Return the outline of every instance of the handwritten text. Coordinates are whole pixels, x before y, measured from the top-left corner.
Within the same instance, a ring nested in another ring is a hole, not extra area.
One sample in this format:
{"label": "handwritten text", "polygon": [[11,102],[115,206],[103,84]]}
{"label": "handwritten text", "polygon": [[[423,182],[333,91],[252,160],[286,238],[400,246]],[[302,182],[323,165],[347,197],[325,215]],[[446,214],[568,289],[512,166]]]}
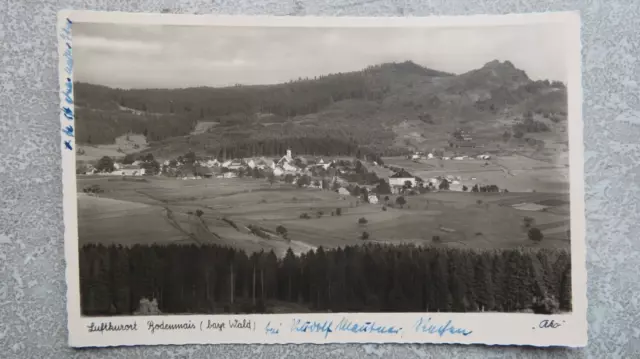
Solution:
{"label": "handwritten text", "polygon": [[317,322],[319,321],[303,321],[299,319],[294,319],[291,330],[292,332],[307,333],[323,333],[325,338],[331,333],[333,332],[332,325],[333,327],[333,322],[331,321]]}
{"label": "handwritten text", "polygon": [[265,328],[265,331],[267,335],[272,335],[279,334],[279,328],[271,326],[271,322],[268,322]]}
{"label": "handwritten text", "polygon": [[421,318],[416,321],[415,327],[415,331],[422,333],[436,334],[442,337],[446,335],[460,335],[467,336],[474,332],[463,328],[457,328],[453,325],[452,320],[448,320],[445,324],[441,324],[433,323],[430,318]]}
{"label": "handwritten text", "polygon": [[377,324],[372,321],[367,321],[363,323],[357,323],[343,318],[339,323],[336,328],[337,331],[346,331],[354,333],[366,333],[389,334],[398,334],[403,329],[392,326],[386,326]]}
{"label": "handwritten text", "polygon": [[[74,120],[74,116],[73,111],[70,106],[74,104],[73,97],[73,83],[71,79],[71,75],[73,70],[73,61],[71,41],[71,33],[72,21],[68,18],[62,27],[60,36],[65,43],[65,47],[63,55],[64,61],[64,71],[66,74],[66,81],[63,87],[62,93],[66,106],[62,106],[62,113],[66,119],[71,121]],[[68,137],[74,137],[74,130],[73,125],[68,125],[63,127],[62,132]],[[71,140],[63,140],[64,148],[71,151],[73,148]]]}

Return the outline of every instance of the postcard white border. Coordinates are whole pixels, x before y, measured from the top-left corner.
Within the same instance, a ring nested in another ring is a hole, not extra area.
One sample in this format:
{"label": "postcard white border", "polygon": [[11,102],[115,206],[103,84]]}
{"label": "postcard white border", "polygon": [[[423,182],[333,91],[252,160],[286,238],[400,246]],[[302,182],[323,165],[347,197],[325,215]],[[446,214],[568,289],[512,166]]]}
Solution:
{"label": "postcard white border", "polygon": [[[89,318],[81,316],[79,282],[75,140],[63,132],[61,136],[63,181],[68,324],[70,346],[77,347],[183,344],[212,344],[235,343],[243,344],[330,343],[442,343],[584,347],[587,343],[586,290],[584,173],[581,68],[580,17],[578,12],[567,12],[495,15],[422,17],[298,17],[199,15],[106,12],[63,10],[58,15],[59,63],[61,109],[60,118],[62,130],[74,122],[66,117],[63,107],[74,108],[66,102],[65,92],[67,77],[73,80],[72,74],[67,73],[69,63],[64,55],[72,41],[61,36],[69,21],[74,22],[206,26],[333,27],[467,27],[523,25],[547,23],[561,23],[567,26],[566,50],[567,54],[570,164],[571,234],[573,309],[571,314],[546,316],[522,313],[340,313],[318,314],[203,315],[144,317],[140,316]],[[289,330],[294,319],[324,322],[332,321],[336,324],[343,318],[359,322],[374,321],[378,324],[403,328],[402,334],[359,334],[335,331],[326,336],[321,333],[300,333]],[[474,331],[471,335],[443,336],[421,333],[412,329],[419,318],[431,318],[432,323],[445,323],[451,319],[454,326]],[[235,319],[250,319],[253,323],[251,329],[227,329],[223,331],[200,330],[203,322],[206,329],[206,321],[228,321]],[[135,332],[119,332],[89,333],[87,329],[91,323],[131,324],[136,321],[139,329]],[[157,331],[153,335],[147,328],[147,321],[170,324],[193,323],[196,330]],[[540,329],[539,325],[542,319],[554,320],[562,325],[554,329]],[[264,329],[268,324],[273,328],[280,328],[280,335],[267,335]],[[64,142],[69,140],[74,149],[68,150]]]}

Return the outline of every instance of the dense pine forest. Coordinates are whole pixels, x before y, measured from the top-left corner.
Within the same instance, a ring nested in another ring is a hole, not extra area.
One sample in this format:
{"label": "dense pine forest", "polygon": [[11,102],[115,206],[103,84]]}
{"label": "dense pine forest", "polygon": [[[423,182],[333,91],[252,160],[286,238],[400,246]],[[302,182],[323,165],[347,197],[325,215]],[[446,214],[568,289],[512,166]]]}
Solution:
{"label": "dense pine forest", "polygon": [[290,250],[284,258],[278,259],[273,252],[247,253],[234,249],[215,245],[195,246],[172,245],[166,246],[135,246],[131,247],[90,245],[80,248],[81,307],[84,315],[130,315],[136,310],[141,298],[156,298],[163,313],[266,313],[291,312],[304,308],[308,312],[469,312],[479,311],[553,313],[571,311],[571,286],[570,253],[564,250],[538,249],[516,249],[482,250],[368,244],[334,249],[319,248],[297,257]]}

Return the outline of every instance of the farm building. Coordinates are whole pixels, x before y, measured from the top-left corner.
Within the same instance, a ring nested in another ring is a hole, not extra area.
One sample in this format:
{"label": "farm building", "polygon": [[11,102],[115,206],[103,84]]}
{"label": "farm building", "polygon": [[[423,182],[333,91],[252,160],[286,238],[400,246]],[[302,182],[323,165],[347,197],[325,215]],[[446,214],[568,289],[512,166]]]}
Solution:
{"label": "farm building", "polygon": [[404,186],[407,181],[411,183],[412,187],[415,187],[417,181],[415,177],[406,171],[402,170],[389,177],[389,184],[391,187],[398,186]]}
{"label": "farm building", "polygon": [[121,175],[126,176],[141,176],[145,174],[145,169],[138,166],[130,165],[122,165],[118,171]]}
{"label": "farm building", "polygon": [[228,168],[230,170],[237,170],[245,166],[243,164],[241,161],[235,160],[236,161],[232,161],[228,166],[225,167]]}
{"label": "farm building", "polygon": [[220,166],[220,164],[217,159],[212,159],[214,160],[209,160],[204,163],[203,166],[211,168],[213,167]]}

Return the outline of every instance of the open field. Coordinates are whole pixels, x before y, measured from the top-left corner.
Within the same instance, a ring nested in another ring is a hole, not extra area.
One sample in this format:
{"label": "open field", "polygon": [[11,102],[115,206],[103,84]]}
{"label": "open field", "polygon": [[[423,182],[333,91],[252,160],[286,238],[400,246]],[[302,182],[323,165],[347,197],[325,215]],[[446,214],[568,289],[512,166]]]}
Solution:
{"label": "open field", "polygon": [[82,152],[75,155],[78,162],[94,162],[105,156],[118,158],[123,157],[127,154],[139,152],[149,147],[148,146],[145,136],[132,134],[130,135],[124,135],[115,139],[115,143],[111,144],[103,144],[99,145],[83,144],[78,147]]}
{"label": "open field", "polygon": [[[385,164],[404,168],[414,175],[426,179],[439,176],[448,176],[461,177],[460,183],[469,187],[477,183],[483,185],[495,184],[501,189],[505,188],[512,192],[556,192],[569,193],[569,169],[564,165],[554,164],[519,155],[514,155],[482,160],[471,159],[467,160],[444,160],[434,159],[415,162],[402,157],[392,157],[384,158]],[[384,174],[389,170],[380,168],[375,171]]]}
{"label": "open field", "polygon": [[[97,184],[105,191],[97,197],[79,194],[79,222],[80,244],[92,243],[115,244],[184,243],[229,245],[249,252],[274,250],[281,257],[290,246],[295,253],[301,253],[320,246],[327,248],[364,243],[361,236],[364,231],[369,232],[369,242],[386,243],[412,243],[447,247],[502,248],[528,247],[569,248],[569,242],[565,234],[569,226],[568,195],[556,193],[523,192],[492,193],[437,192],[407,197],[407,204],[400,208],[396,206],[382,210],[384,200],[379,204],[357,203],[356,198],[339,196],[336,192],[301,188],[281,183],[270,185],[267,181],[248,178],[191,180],[187,181],[156,177],[137,178],[78,176],[78,193],[86,186]],[[534,218],[534,225],[550,236],[539,243],[530,242],[523,226],[524,216]],[[545,207],[545,211],[518,210],[512,206],[523,203],[537,203]],[[288,229],[286,238],[276,233],[276,228],[281,225]],[[440,236],[440,242],[434,244],[432,236]],[[366,218],[367,224],[357,223],[361,217]],[[309,219],[300,219],[302,213],[308,213]],[[394,203],[396,196],[390,196],[390,203]],[[338,207],[342,212],[340,216],[336,215]]]}

